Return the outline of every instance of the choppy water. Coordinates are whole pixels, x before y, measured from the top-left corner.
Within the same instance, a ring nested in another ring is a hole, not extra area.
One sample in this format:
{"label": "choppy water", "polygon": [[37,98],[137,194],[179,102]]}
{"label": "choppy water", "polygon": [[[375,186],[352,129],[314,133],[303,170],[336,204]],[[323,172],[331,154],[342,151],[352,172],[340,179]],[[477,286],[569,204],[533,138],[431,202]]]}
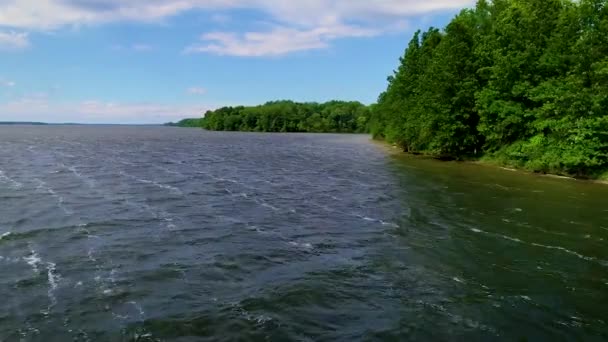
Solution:
{"label": "choppy water", "polygon": [[204,132],[197,130],[156,127],[0,127],[0,341],[103,341],[296,340],[300,341],[407,340],[545,340],[566,339],[602,340],[608,338],[608,186],[540,177],[472,165],[436,162],[391,155],[369,142],[367,136],[339,135],[272,135]]}

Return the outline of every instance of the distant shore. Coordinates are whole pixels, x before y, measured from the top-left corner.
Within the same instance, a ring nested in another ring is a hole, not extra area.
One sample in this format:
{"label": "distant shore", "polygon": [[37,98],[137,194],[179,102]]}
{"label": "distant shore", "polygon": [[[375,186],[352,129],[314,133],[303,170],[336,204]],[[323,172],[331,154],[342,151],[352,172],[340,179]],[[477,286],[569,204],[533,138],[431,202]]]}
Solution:
{"label": "distant shore", "polygon": [[109,123],[59,123],[35,122],[23,122],[3,121],[5,122],[0,122],[0,126],[157,126],[161,127],[166,125],[163,124],[131,124]]}
{"label": "distant shore", "polygon": [[16,122],[4,121],[0,121],[0,125],[34,125],[38,126],[45,125],[49,125],[48,123],[40,122]]}

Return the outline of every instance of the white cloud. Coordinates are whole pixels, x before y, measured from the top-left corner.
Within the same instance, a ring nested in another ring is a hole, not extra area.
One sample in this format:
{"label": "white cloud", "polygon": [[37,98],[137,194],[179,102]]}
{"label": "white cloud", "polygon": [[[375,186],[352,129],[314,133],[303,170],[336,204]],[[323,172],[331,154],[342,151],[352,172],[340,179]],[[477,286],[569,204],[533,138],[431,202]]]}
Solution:
{"label": "white cloud", "polygon": [[[2,7],[0,14],[0,27],[6,27],[22,30],[50,30],[67,26],[76,26],[100,24],[119,21],[155,22],[192,10],[224,11],[238,9],[256,10],[267,15],[265,21],[272,22],[276,27],[270,31],[242,33],[228,32],[212,32],[202,36],[208,43],[200,43],[189,47],[187,51],[212,53],[224,55],[253,56],[281,55],[295,51],[326,48],[331,40],[340,38],[368,36],[359,32],[381,31],[413,16],[425,15],[439,11],[452,10],[472,5],[476,0],[0,0]],[[212,20],[219,23],[224,23],[231,18],[221,14],[214,14]],[[27,36],[21,36],[21,45],[27,46]],[[276,44],[285,44],[284,49]],[[294,40],[288,39],[291,33]]]}
{"label": "white cloud", "polygon": [[192,87],[188,89],[187,88],[187,93],[191,95],[203,95],[207,93],[207,89],[200,87]]}
{"label": "white cloud", "polygon": [[132,50],[139,52],[143,52],[150,51],[154,48],[152,46],[147,44],[137,43],[138,44],[134,44],[131,46]]}
{"label": "white cloud", "polygon": [[206,111],[215,107],[206,105],[172,105],[152,103],[124,103],[97,101],[90,101],[63,103],[51,102],[49,98],[44,96],[29,96],[17,100],[5,103],[0,103],[0,121],[39,121],[55,123],[67,122],[90,123],[121,123],[130,124],[161,123],[178,120],[187,117],[200,117]]}
{"label": "white cloud", "polygon": [[248,57],[271,56],[278,56],[298,51],[327,48],[330,41],[340,38],[353,37],[367,37],[377,35],[380,31],[355,26],[343,25],[336,25],[332,26],[326,26],[310,29],[299,29],[281,26],[265,32],[250,32],[240,35],[235,33],[217,32],[204,34],[201,38],[202,42],[186,48],[185,52],[190,53],[199,52],[203,53],[207,52],[219,55],[226,55]]}
{"label": "white cloud", "polygon": [[216,23],[219,24],[226,24],[230,22],[231,22],[232,18],[230,16],[223,14],[215,14],[211,16],[211,21]]}
{"label": "white cloud", "polygon": [[13,87],[17,84],[14,81],[4,80],[0,78],[0,87]]}
{"label": "white cloud", "polygon": [[28,29],[47,29],[70,25],[82,25],[124,20],[133,21],[153,21],[169,17],[194,9],[211,10],[242,9],[253,9],[269,13],[277,21],[302,25],[321,24],[341,21],[411,16],[442,10],[462,8],[473,4],[475,0],[306,0],[3,0],[0,15],[0,26]]}
{"label": "white cloud", "polygon": [[28,33],[24,32],[16,32],[12,31],[4,32],[0,31],[0,49],[11,49],[9,50],[17,49],[23,49],[29,47],[30,45]]}
{"label": "white cloud", "polygon": [[134,43],[136,44],[127,45],[115,44],[110,47],[112,50],[119,51],[125,51],[144,52],[148,52],[153,50],[154,49],[152,45],[141,43]]}

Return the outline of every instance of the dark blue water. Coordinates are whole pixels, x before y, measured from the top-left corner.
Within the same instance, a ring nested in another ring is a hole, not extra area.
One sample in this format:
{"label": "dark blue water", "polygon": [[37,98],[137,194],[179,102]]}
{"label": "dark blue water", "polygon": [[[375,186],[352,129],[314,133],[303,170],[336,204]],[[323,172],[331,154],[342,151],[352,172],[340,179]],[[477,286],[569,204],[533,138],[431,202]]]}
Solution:
{"label": "dark blue water", "polygon": [[608,338],[608,292],[608,188],[600,185],[528,175],[479,166],[445,163],[397,156],[369,142],[367,135],[275,135],[203,132],[199,130],[156,127],[18,127],[0,127],[0,304],[0,341],[160,341],[241,340],[299,341],[408,340],[542,340],[569,339],[600,340]]}

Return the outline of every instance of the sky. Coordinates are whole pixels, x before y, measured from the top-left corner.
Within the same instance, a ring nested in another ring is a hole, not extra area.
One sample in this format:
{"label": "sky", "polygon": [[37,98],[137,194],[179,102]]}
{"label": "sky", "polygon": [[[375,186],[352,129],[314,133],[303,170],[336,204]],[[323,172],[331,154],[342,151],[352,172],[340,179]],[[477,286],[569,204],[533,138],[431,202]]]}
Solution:
{"label": "sky", "polygon": [[386,79],[398,65],[398,61],[415,30],[445,26],[460,10],[473,4],[472,0],[0,0],[0,121],[23,121],[142,124],[176,121],[186,117],[199,117],[207,110],[233,105],[254,105],[273,100],[288,99],[299,101],[355,100],[368,104],[373,103],[386,86]]}

